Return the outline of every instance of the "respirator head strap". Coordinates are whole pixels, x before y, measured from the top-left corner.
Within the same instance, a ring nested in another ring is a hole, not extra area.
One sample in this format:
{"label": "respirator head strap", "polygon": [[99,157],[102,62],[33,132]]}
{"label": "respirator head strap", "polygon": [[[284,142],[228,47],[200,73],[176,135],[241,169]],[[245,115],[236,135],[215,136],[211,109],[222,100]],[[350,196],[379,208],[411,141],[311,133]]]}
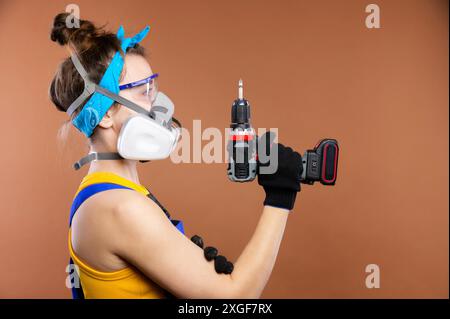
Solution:
{"label": "respirator head strap", "polygon": [[81,63],[76,53],[71,54],[71,59],[76,69],[82,78],[84,82],[84,89],[82,93],[69,107],[66,111],[68,114],[70,118],[74,112],[82,105],[84,101],[88,99],[95,91],[95,83],[90,80],[88,74]]}
{"label": "respirator head strap", "polygon": [[112,99],[122,105],[138,113],[153,117],[151,116],[153,113],[146,110],[142,107],[134,103],[127,99],[123,98],[123,97],[112,92],[97,85],[95,85],[95,91],[96,91]]}
{"label": "respirator head strap", "polygon": [[83,103],[86,100],[94,93],[97,92],[103,95],[108,97],[118,103],[138,113],[150,116],[151,112],[136,104],[131,101],[126,99],[119,95],[114,93],[109,90],[102,87],[95,83],[90,80],[86,71],[80,61],[77,55],[75,53],[70,56],[75,67],[83,79],[84,83],[84,90],[80,96],[70,105],[66,112],[67,112],[70,117]]}
{"label": "respirator head strap", "polygon": [[72,166],[75,168],[73,169],[78,170],[83,166],[93,161],[98,160],[114,160],[123,159],[123,158],[119,153],[113,152],[107,152],[101,153],[93,152],[82,158]]}

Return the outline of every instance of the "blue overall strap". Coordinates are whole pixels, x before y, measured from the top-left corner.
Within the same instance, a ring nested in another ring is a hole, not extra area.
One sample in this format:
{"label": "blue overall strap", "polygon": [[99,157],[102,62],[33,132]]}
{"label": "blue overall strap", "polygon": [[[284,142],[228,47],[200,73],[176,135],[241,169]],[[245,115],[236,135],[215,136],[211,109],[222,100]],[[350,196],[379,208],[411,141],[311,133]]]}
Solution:
{"label": "blue overall strap", "polygon": [[172,224],[183,234],[185,234],[184,228],[183,226],[183,222],[180,220],[171,220]]}
{"label": "blue overall strap", "polygon": [[[71,227],[72,221],[75,214],[77,210],[85,200],[94,195],[100,192],[112,189],[131,189],[127,187],[121,185],[109,183],[100,183],[98,184],[94,184],[87,187],[80,191],[75,198],[73,202],[71,207],[69,223],[69,227]],[[81,283],[78,279],[79,287],[72,286],[72,299],[85,299],[83,291],[81,285]],[[70,258],[69,263],[71,265],[70,269],[74,269],[74,264],[72,258]]]}

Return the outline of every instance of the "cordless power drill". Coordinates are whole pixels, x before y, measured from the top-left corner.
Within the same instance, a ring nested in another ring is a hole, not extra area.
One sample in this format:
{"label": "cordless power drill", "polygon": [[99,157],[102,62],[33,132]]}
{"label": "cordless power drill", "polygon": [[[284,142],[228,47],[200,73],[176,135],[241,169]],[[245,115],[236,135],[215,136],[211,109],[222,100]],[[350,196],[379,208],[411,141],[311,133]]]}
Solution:
{"label": "cordless power drill", "polygon": [[[243,96],[243,81],[239,79],[238,92],[238,98],[232,103],[231,113],[230,138],[227,146],[229,163],[228,162],[227,173],[230,180],[236,182],[245,182],[252,181],[256,177],[258,169],[258,137],[251,124],[250,104]],[[301,183],[313,185],[315,181],[319,181],[324,185],[334,185],[337,177],[337,168],[339,149],[337,141],[333,139],[326,138],[319,141],[312,150],[307,150],[302,157],[302,168]]]}

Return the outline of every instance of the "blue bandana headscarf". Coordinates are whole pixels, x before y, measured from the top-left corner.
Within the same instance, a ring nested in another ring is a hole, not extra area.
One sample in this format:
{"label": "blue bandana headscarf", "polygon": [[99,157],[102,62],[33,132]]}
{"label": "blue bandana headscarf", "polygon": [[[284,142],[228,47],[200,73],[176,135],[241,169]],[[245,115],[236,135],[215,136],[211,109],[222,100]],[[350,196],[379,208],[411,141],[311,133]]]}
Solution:
{"label": "blue bandana headscarf", "polygon": [[[110,107],[114,104],[114,100],[100,93],[95,92],[86,103],[79,114],[73,119],[73,125],[88,137],[92,135],[94,129],[100,122]],[[119,51],[117,51],[112,59],[99,84],[102,87],[116,94],[119,94],[119,83],[120,75],[123,69],[124,61]],[[145,38],[150,29],[149,25],[146,27],[132,38],[124,38],[124,29],[121,25],[116,35],[121,42],[121,49],[125,55],[127,48],[134,46]]]}

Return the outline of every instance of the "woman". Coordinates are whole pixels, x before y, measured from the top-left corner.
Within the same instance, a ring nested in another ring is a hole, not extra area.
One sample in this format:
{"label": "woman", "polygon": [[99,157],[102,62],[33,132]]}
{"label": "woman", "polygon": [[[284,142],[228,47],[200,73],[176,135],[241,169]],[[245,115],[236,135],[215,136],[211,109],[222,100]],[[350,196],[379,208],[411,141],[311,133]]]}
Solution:
{"label": "woman", "polygon": [[[51,33],[51,40],[69,48],[73,58],[68,58],[61,63],[50,86],[50,98],[59,111],[68,112],[73,124],[88,137],[91,154],[106,154],[106,158],[117,160],[91,160],[101,158],[90,158],[80,164],[90,163],[89,171],[82,181],[72,207],[71,222],[68,239],[71,259],[78,268],[84,298],[163,298],[171,296],[182,298],[259,298],[272,271],[290,210],[293,208],[296,194],[300,190],[301,156],[288,147],[278,144],[278,169],[274,174],[258,175],[258,183],[263,186],[266,194],[263,210],[254,234],[233,266],[212,249],[203,251],[202,243],[190,241],[169,218],[165,210],[140,183],[136,165],[139,160],[118,156],[108,156],[118,151],[118,140],[123,139],[121,131],[143,108],[147,113],[154,106],[155,96],[160,96],[157,90],[156,77],[145,58],[143,49],[138,43],[145,35],[144,30],[131,39],[123,37],[123,30],[116,35],[97,28],[91,22],[80,20],[80,29],[67,28],[65,23],[68,13],[56,15]],[[108,100],[97,91],[90,100],[80,101],[85,85],[84,80],[99,83],[101,87],[111,85],[108,92],[114,89],[114,84],[107,83],[108,77],[110,81],[118,81],[120,99],[112,95],[114,100]],[[101,187],[80,200],[80,195],[88,188]],[[117,71],[117,79],[112,74]],[[82,67],[76,65],[76,59]]]}

